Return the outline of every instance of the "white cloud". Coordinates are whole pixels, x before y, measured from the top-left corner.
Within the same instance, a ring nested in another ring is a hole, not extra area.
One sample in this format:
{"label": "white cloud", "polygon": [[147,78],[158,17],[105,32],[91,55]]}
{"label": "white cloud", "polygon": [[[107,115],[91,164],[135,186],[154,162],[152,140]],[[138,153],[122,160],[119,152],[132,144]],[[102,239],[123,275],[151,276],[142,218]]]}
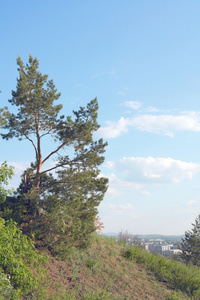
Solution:
{"label": "white cloud", "polygon": [[124,205],[118,204],[120,205],[112,204],[107,204],[101,203],[101,207],[104,207],[105,209],[120,210],[118,209],[125,210],[135,210],[135,208],[132,204],[128,203]]}
{"label": "white cloud", "polygon": [[[173,111],[169,109],[160,109],[156,107],[152,106],[148,106],[150,107],[147,107],[143,110],[149,113],[169,113]],[[174,109],[173,110],[174,112]]]}
{"label": "white cloud", "polygon": [[132,210],[136,208],[132,205],[128,203],[129,204],[123,205],[119,205],[119,208],[125,210]]}
{"label": "white cloud", "polygon": [[137,110],[141,107],[141,103],[136,101],[125,101],[124,104],[125,106],[135,110]]}
{"label": "white cloud", "polygon": [[191,199],[188,201],[186,203],[187,206],[196,207],[200,207],[200,197],[196,197],[195,199]]}
{"label": "white cloud", "polygon": [[118,91],[117,94],[121,96],[126,96],[126,92],[124,91]]}
{"label": "white cloud", "polygon": [[144,189],[143,185],[140,184],[136,182],[132,182],[124,180],[119,179],[116,175],[112,173],[111,175],[107,176],[109,179],[109,185],[107,193],[110,197],[116,197],[126,193],[128,191],[137,191],[145,195],[149,195],[149,192]]}
{"label": "white cloud", "polygon": [[107,204],[101,203],[99,207],[99,210],[102,211],[106,211],[110,214],[109,215],[115,216],[128,217],[128,216],[133,218],[137,218],[139,217],[137,213],[136,215],[135,208],[132,204],[128,203],[121,205],[123,204]]}
{"label": "white cloud", "polygon": [[186,202],[186,204],[190,206],[196,205],[197,204],[197,200],[196,199],[192,199]]}
{"label": "white cloud", "polygon": [[106,121],[107,125],[106,127],[99,128],[98,132],[98,136],[99,135],[105,138],[114,138],[120,136],[122,132],[123,133],[128,131],[127,123],[127,119],[121,117],[119,121],[117,122]]}
{"label": "white cloud", "polygon": [[170,115],[166,114],[158,115],[149,114],[141,115],[131,118],[125,118],[121,117],[117,122],[108,121],[106,127],[99,128],[98,135],[107,138],[114,138],[120,136],[122,133],[127,132],[129,127],[133,127],[141,131],[145,131],[168,136],[173,137],[175,131],[187,131],[200,132],[200,112],[191,111],[189,112],[183,112],[179,115]]}
{"label": "white cloud", "polygon": [[198,112],[187,112],[185,113],[177,116],[171,115],[144,115],[138,116],[129,121],[129,125],[133,126],[142,131],[153,132],[158,134],[162,134],[167,135],[172,137],[174,133],[174,131],[190,131],[199,132],[200,130],[200,113]]}
{"label": "white cloud", "polygon": [[119,172],[124,176],[126,182],[132,183],[139,182],[146,183],[144,182],[163,183],[177,183],[186,178],[188,179],[192,179],[194,175],[200,171],[200,164],[190,163],[192,162],[186,162],[178,160],[175,160],[171,158],[164,158],[142,157],[125,157],[117,162],[108,162],[106,165],[108,168]]}

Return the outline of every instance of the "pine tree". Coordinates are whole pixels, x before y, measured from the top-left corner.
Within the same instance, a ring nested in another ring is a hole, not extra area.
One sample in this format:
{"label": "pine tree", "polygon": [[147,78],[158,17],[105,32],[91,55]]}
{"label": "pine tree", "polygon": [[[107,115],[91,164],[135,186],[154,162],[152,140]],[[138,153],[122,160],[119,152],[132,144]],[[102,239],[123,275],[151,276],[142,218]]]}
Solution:
{"label": "pine tree", "polygon": [[179,246],[179,248],[182,252],[180,255],[180,256],[184,262],[189,263],[191,263],[195,265],[200,266],[200,215],[195,219],[195,223],[191,225],[193,226],[193,227],[191,231],[186,231],[185,233],[185,237],[182,241]]}
{"label": "pine tree", "polygon": [[[107,178],[101,177],[99,167],[104,161],[103,153],[107,144],[102,139],[95,141],[92,136],[99,127],[97,122],[98,110],[98,103],[96,98],[88,103],[86,107],[80,107],[78,111],[73,111],[73,116],[66,116],[60,115],[62,104],[54,104],[60,97],[52,80],[48,81],[48,75],[42,75],[38,70],[39,62],[30,55],[28,64],[24,65],[19,56],[17,60],[19,74],[16,91],[12,91],[12,98],[8,101],[18,109],[17,114],[10,113],[7,118],[7,124],[3,127],[9,131],[5,134],[1,134],[4,139],[8,140],[15,137],[20,140],[27,139],[31,144],[35,153],[35,160],[23,174],[22,181],[13,199],[8,199],[7,205],[11,214],[4,217],[14,219],[21,224],[25,233],[33,235],[44,243],[48,243],[55,252],[57,245],[62,244],[64,237],[75,245],[84,244],[91,232],[95,231],[94,220],[97,213],[97,208],[106,191],[108,182]],[[43,157],[43,142],[49,135],[55,142],[53,149]],[[57,160],[54,166],[46,169],[42,169],[45,163],[57,154]],[[53,169],[56,175],[49,174]]]}

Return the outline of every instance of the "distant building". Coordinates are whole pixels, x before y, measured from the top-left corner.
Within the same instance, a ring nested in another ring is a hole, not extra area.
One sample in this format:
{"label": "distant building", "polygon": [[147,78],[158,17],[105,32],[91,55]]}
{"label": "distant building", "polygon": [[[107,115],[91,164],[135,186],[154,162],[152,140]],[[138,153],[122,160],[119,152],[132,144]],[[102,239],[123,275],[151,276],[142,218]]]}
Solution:
{"label": "distant building", "polygon": [[165,244],[159,241],[153,241],[155,242],[145,243],[144,248],[148,251],[155,254],[159,254],[158,253],[168,257],[172,256],[181,252],[181,250],[177,249],[171,249],[173,246],[173,244]]}
{"label": "distant building", "polygon": [[179,249],[171,249],[166,251],[165,252],[164,250],[162,254],[167,257],[170,257],[171,256],[180,254],[182,251]]}
{"label": "distant building", "polygon": [[152,243],[148,244],[148,250],[152,253],[158,254],[157,253],[163,254],[164,251],[169,251],[173,245],[169,244],[171,245],[166,244],[162,245],[164,244],[158,244],[156,244]]}

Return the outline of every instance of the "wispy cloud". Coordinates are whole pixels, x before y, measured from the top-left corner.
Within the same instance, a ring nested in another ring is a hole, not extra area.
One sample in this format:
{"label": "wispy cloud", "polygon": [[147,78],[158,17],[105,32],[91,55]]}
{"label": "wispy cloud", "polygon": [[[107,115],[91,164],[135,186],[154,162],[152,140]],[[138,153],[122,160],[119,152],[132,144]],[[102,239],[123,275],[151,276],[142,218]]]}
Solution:
{"label": "wispy cloud", "polygon": [[113,173],[107,176],[109,179],[109,187],[107,193],[108,196],[113,197],[117,197],[126,193],[128,192],[126,191],[136,191],[140,193],[145,195],[149,195],[149,192],[145,190],[143,185],[137,182],[133,182],[128,180],[123,180],[119,178]]}
{"label": "wispy cloud", "polygon": [[128,210],[135,210],[135,208],[132,204],[128,203],[124,205],[118,204],[119,205],[113,204],[106,204],[102,203],[101,206],[108,209],[119,210],[117,209]]}
{"label": "wispy cloud", "polygon": [[126,92],[124,91],[118,91],[117,94],[121,96],[126,96]]}
{"label": "wispy cloud", "polygon": [[102,210],[110,212],[109,213],[109,215],[122,216],[122,217],[127,216],[134,218],[136,218],[136,219],[140,217],[135,211],[135,207],[132,204],[128,203],[122,205],[120,204],[109,204],[101,203],[99,207],[100,211]]}
{"label": "wispy cloud", "polygon": [[142,105],[140,102],[134,101],[126,101],[122,104],[125,105],[127,107],[128,107],[134,110],[138,110]]}
{"label": "wispy cloud", "polygon": [[127,92],[127,91],[130,89],[126,87],[121,90],[117,91],[117,94],[121,96],[126,96]]}
{"label": "wispy cloud", "polygon": [[188,200],[186,203],[187,206],[194,207],[200,207],[200,197],[196,197],[196,198]]}
{"label": "wispy cloud", "polygon": [[169,158],[164,158],[142,157],[125,157],[120,160],[116,162],[112,161],[108,162],[106,166],[110,169],[114,171],[121,172],[125,182],[133,183],[137,183],[143,184],[148,182],[157,183],[178,183],[182,180],[186,178],[188,179],[192,179],[194,175],[200,171],[200,164],[190,163],[192,162],[186,162]]}
{"label": "wispy cloud", "polygon": [[99,71],[101,70],[94,71],[94,73],[90,76],[93,80],[94,79],[105,76],[113,77],[116,76],[117,73],[115,68],[114,67],[110,67],[110,69],[104,70],[106,69]]}

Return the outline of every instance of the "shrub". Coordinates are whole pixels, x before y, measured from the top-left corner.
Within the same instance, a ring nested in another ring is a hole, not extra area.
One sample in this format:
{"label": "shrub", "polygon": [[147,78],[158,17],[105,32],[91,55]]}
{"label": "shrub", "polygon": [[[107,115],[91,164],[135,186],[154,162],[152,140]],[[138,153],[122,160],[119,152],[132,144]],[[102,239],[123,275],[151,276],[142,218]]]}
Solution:
{"label": "shrub", "polygon": [[[37,284],[39,273],[42,270],[41,265],[45,263],[46,260],[44,256],[41,255],[35,251],[33,242],[24,235],[22,234],[21,230],[17,228],[16,223],[12,221],[6,221],[0,217],[0,281],[0,285],[1,297],[5,297],[0,299],[11,299],[18,300],[21,294],[29,292],[37,288]],[[36,269],[36,275],[33,275],[32,269]]]}

